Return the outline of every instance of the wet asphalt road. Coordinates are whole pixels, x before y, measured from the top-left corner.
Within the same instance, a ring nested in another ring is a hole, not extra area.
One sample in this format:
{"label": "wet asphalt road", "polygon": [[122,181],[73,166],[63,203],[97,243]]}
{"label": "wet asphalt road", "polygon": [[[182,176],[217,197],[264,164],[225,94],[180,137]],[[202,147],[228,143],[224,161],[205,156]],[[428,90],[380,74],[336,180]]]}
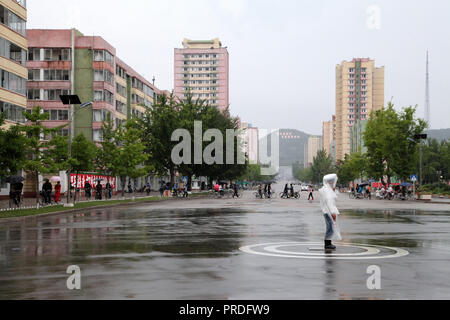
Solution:
{"label": "wet asphalt road", "polygon": [[[249,192],[241,199],[192,199],[113,209],[95,209],[80,213],[28,219],[23,222],[0,222],[0,299],[263,299],[450,299],[450,204],[423,204],[399,202],[350,200],[343,194],[337,204],[341,209],[340,223],[343,239],[342,244],[352,244],[393,247],[409,251],[409,255],[390,259],[346,260],[330,259],[328,255],[321,259],[292,258],[243,252],[239,249],[247,245],[293,242],[322,242],[325,225],[317,202],[308,203],[303,192],[301,200],[257,200]],[[75,264],[81,268],[81,290],[68,290],[66,268]],[[367,269],[371,264],[381,268],[381,290],[369,290],[366,283],[369,276]],[[313,253],[321,246],[292,244],[278,249],[292,252]],[[356,247],[338,247],[338,254],[361,254],[363,249]],[[376,247],[381,251],[378,255],[388,255],[394,251]],[[327,255],[318,251],[318,255]]]}

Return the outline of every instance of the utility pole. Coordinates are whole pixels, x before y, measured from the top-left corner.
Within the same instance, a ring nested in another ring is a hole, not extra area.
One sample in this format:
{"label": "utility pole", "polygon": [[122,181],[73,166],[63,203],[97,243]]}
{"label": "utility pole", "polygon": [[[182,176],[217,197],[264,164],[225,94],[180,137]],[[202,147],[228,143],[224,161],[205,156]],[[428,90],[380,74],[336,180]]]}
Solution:
{"label": "utility pole", "polygon": [[427,50],[426,63],[426,84],[425,103],[425,120],[427,123],[428,129],[431,129],[431,117],[430,100],[430,96],[429,77],[429,55]]}

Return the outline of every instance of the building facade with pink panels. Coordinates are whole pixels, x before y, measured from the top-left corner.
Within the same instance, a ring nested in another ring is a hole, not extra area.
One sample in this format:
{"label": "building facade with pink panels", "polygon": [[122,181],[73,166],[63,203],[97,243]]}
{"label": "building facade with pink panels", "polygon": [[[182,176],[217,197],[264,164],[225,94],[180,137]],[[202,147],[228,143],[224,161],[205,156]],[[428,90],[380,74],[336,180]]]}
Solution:
{"label": "building facade with pink panels", "polygon": [[227,48],[222,46],[221,42],[217,38],[212,40],[194,40],[184,39],[183,44],[183,48],[174,48],[174,94],[180,99],[185,100],[190,91],[194,99],[200,99],[205,101],[210,105],[216,107],[221,111],[225,113],[229,113],[229,54]]}
{"label": "building facade with pink panels", "polygon": [[[156,96],[160,91],[134,70],[116,56],[116,49],[101,37],[97,36],[85,36],[76,29],[60,30],[27,29],[29,40],[29,46],[27,67],[28,71],[27,94],[27,108],[41,106],[49,115],[49,119],[45,124],[49,127],[57,127],[69,123],[69,106],[63,105],[59,95],[74,94],[78,95],[82,103],[93,101],[92,105],[81,109],[74,105],[74,135],[83,134],[91,141],[98,142],[102,140],[101,128],[106,120],[110,117],[117,126],[132,117],[142,116],[146,108],[153,104]],[[69,127],[62,129],[61,135],[69,135]]]}

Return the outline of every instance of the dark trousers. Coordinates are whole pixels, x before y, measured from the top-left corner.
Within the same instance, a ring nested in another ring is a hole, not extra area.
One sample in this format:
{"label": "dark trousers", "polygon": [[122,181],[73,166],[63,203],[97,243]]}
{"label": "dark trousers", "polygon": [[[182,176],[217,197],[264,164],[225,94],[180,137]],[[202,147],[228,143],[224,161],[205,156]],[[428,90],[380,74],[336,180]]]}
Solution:
{"label": "dark trousers", "polygon": [[314,200],[314,198],[313,193],[310,193],[308,199],[309,200]]}

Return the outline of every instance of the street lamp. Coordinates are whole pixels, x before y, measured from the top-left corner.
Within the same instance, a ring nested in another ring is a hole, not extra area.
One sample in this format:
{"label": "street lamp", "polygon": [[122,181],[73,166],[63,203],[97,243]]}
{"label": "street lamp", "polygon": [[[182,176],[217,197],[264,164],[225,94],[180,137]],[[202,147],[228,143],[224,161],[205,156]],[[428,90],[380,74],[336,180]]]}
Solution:
{"label": "street lamp", "polygon": [[[90,105],[94,102],[89,102],[82,104],[78,96],[76,95],[60,95],[60,98],[64,105],[70,105],[69,118],[69,123],[70,127],[69,131],[68,152],[68,159],[72,158],[71,157],[72,140],[74,135],[74,130],[73,119],[74,115],[77,111],[81,110],[89,105]],[[70,200],[70,196],[71,182],[70,180],[71,170],[70,166],[67,172],[67,202],[66,206],[72,206],[75,204],[69,205]],[[73,107],[77,104],[81,105],[75,112]],[[77,185],[74,190],[76,192]]]}

